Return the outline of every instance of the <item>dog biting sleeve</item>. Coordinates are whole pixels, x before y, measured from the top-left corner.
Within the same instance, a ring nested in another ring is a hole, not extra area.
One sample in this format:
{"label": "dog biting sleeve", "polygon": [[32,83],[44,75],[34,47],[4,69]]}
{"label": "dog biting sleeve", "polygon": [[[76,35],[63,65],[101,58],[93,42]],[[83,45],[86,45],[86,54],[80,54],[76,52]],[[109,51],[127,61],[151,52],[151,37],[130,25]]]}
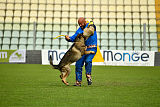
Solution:
{"label": "dog biting sleeve", "polygon": [[88,37],[94,34],[94,27],[92,26],[88,26],[90,27],[85,28],[83,34],[85,37]]}
{"label": "dog biting sleeve", "polygon": [[83,34],[86,38],[87,37],[94,35],[94,31],[96,31],[96,28],[93,22],[94,21],[90,21],[88,24],[88,25],[84,30]]}

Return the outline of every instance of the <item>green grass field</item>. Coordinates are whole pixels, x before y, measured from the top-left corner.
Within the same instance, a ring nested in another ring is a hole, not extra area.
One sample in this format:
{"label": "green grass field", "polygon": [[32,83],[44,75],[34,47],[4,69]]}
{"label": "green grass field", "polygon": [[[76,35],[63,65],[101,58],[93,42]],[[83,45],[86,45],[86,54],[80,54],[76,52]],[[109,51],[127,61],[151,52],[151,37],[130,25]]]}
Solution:
{"label": "green grass field", "polygon": [[92,72],[93,84],[90,86],[88,86],[85,76],[85,71],[83,71],[83,81],[81,87],[77,87],[71,86],[74,84],[75,80],[74,66],[71,67],[72,71],[68,79],[70,86],[65,86],[61,81],[59,77],[60,73],[59,71],[51,69],[51,67],[42,65],[34,64],[0,64],[0,107],[160,107],[160,67],[129,67],[107,66],[93,66]]}

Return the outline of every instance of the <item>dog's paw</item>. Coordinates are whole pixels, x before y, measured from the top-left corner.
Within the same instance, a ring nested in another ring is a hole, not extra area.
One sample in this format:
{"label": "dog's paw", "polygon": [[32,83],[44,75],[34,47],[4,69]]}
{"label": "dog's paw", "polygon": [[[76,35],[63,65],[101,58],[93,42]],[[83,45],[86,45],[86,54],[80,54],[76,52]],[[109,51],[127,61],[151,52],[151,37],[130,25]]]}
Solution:
{"label": "dog's paw", "polygon": [[62,80],[62,81],[65,85],[69,86],[69,83],[66,81]]}

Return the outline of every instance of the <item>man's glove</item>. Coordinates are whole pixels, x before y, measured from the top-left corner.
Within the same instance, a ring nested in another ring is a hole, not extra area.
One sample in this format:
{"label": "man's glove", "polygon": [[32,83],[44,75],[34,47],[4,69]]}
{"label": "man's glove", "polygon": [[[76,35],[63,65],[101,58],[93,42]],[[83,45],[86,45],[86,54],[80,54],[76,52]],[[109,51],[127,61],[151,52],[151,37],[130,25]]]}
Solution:
{"label": "man's glove", "polygon": [[68,42],[70,39],[71,38],[67,35],[66,34],[65,38]]}

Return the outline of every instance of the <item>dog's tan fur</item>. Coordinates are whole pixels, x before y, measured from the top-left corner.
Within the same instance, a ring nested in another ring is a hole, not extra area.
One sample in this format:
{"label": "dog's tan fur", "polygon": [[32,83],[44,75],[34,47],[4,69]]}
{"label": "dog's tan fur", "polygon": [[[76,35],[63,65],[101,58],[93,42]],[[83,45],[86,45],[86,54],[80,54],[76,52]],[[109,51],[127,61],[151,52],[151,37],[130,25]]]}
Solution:
{"label": "dog's tan fur", "polygon": [[66,79],[69,75],[71,71],[70,67],[70,63],[71,64],[77,61],[85,54],[90,54],[90,53],[94,54],[96,52],[92,51],[86,51],[87,47],[85,45],[85,40],[82,34],[79,34],[76,38],[74,43],[73,44],[70,48],[65,54],[58,65],[53,65],[52,59],[50,55],[50,65],[55,69],[61,70],[60,71],[61,73],[60,78],[61,78],[63,83],[67,85],[69,85],[67,81],[66,80]]}

